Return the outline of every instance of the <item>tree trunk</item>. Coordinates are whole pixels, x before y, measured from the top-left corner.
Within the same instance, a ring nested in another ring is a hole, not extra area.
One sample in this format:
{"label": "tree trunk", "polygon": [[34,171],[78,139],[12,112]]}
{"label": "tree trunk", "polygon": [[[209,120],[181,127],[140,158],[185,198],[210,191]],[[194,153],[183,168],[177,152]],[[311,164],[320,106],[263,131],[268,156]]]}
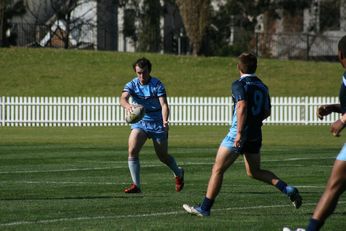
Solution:
{"label": "tree trunk", "polygon": [[208,23],[210,11],[210,0],[176,0],[177,5],[178,5],[181,17],[182,17],[186,33],[190,41],[192,49],[192,54],[196,56],[200,50],[200,48],[204,33]]}
{"label": "tree trunk", "polygon": [[66,16],[66,26],[65,24],[66,30],[64,35],[63,33],[64,49],[68,49],[69,47],[69,43],[70,31],[71,27],[70,29],[71,23],[71,12],[69,12]]}
{"label": "tree trunk", "polygon": [[346,29],[346,0],[341,0],[340,3],[340,30],[345,31]]}
{"label": "tree trunk", "polygon": [[4,27],[4,19],[5,5],[5,1],[7,0],[0,0],[0,47],[4,46],[3,45],[3,42],[5,34]]}

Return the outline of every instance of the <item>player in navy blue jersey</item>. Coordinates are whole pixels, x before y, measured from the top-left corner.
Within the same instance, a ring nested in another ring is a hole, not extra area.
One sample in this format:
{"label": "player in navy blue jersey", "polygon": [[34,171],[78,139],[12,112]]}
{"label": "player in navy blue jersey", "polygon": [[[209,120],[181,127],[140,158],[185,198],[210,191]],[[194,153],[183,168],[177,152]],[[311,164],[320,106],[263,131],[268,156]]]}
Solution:
{"label": "player in navy blue jersey", "polygon": [[182,190],[184,185],[184,172],[182,168],[178,166],[173,156],[168,154],[168,130],[169,106],[167,100],[166,91],[162,82],[158,79],[150,75],[152,64],[147,58],[140,58],[133,65],[133,69],[137,76],[125,85],[120,98],[120,104],[127,112],[131,112],[133,108],[129,101],[130,97],[132,97],[133,103],[143,105],[145,109],[145,115],[140,121],[131,125],[131,131],[128,142],[128,164],[132,179],[133,182],[130,187],[124,190],[125,193],[141,193],[140,174],[140,167],[139,154],[142,147],[148,138],[152,139],[155,151],[159,159],[171,169],[175,177],[176,187],[176,191],[178,192]]}
{"label": "player in navy blue jersey", "polygon": [[[315,231],[320,230],[323,225],[325,221],[333,212],[336,207],[338,201],[340,196],[346,189],[346,142],[343,147],[337,156],[332,169],[331,174],[327,183],[325,190],[316,206],[312,216],[309,221],[306,231]],[[322,105],[317,109],[317,116],[322,120],[324,116],[326,116],[334,112],[341,114],[340,119],[336,120],[331,126],[331,132],[334,136],[338,137],[346,125],[346,73],[345,71],[342,77],[341,86],[339,92],[339,98],[340,104],[336,104]],[[346,35],[340,39],[338,46],[338,57],[339,61],[344,69],[346,69]]]}
{"label": "player in navy blue jersey", "polygon": [[232,96],[234,104],[234,112],[231,126],[229,132],[221,143],[217,152],[206,194],[201,205],[191,206],[184,204],[183,207],[189,213],[200,216],[209,216],[212,205],[221,188],[224,173],[234,162],[242,154],[244,158],[246,171],[248,176],[275,186],[289,197],[295,207],[298,208],[302,205],[302,200],[296,187],[289,186],[283,181],[278,178],[275,174],[269,171],[261,169],[260,164],[260,151],[262,143],[262,121],[266,119],[270,114],[271,109],[270,98],[267,86],[256,76],[257,60],[256,56],[250,53],[244,53],[239,56],[239,61],[237,67],[241,78],[233,82],[232,87]]}

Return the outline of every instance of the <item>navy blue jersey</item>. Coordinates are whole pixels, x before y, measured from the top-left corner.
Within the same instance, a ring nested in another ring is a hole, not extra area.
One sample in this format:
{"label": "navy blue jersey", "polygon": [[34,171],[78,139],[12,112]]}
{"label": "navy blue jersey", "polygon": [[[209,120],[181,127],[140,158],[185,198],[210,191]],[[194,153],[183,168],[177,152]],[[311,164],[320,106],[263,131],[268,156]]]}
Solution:
{"label": "navy blue jersey", "polygon": [[345,72],[342,77],[342,82],[339,93],[339,99],[341,107],[341,112],[342,114],[346,113],[346,72]]}
{"label": "navy blue jersey", "polygon": [[236,135],[237,131],[237,120],[236,103],[242,100],[245,100],[247,104],[247,114],[246,121],[244,127],[242,136],[244,140],[252,141],[257,140],[262,140],[262,135],[261,128],[263,123],[262,122],[265,118],[271,107],[270,100],[269,92],[267,86],[255,75],[251,75],[247,74],[242,76],[239,80],[234,81],[232,85],[232,97],[234,104],[234,112],[232,121],[232,125],[230,130],[232,134]]}

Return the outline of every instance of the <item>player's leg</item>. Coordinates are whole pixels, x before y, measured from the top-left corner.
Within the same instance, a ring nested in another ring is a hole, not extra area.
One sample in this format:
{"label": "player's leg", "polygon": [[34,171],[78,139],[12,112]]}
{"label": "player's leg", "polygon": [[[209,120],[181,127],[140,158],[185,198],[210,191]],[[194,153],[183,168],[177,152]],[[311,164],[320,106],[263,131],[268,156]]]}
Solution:
{"label": "player's leg", "polygon": [[178,165],[174,157],[168,154],[168,141],[167,136],[163,136],[157,135],[154,137],[152,137],[155,151],[160,161],[165,164],[170,168],[174,175],[176,182],[176,191],[179,192],[183,189],[184,185],[184,170],[180,167]]}
{"label": "player's leg", "polygon": [[300,207],[302,203],[302,199],[298,191],[295,187],[287,185],[287,183],[283,181],[272,172],[270,171],[261,169],[261,157],[260,153],[245,153],[244,156],[245,167],[246,169],[247,175],[256,179],[272,185],[279,189],[280,191],[288,196],[295,207],[298,208]]}
{"label": "player's leg", "polygon": [[245,164],[246,172],[248,176],[253,178],[264,182],[270,184],[275,185],[279,182],[279,178],[273,173],[270,171],[261,169],[261,155],[258,153],[246,153],[242,156],[244,156],[244,160]]}
{"label": "player's leg", "polygon": [[220,191],[222,185],[224,173],[232,164],[238,157],[240,155],[237,153],[232,153],[230,149],[224,146],[220,146],[217,153],[210,178],[208,184],[207,192],[205,196],[201,205],[194,206],[190,206],[186,204],[183,205],[184,209],[189,213],[199,216],[210,216],[210,211],[215,199]]}
{"label": "player's leg", "polygon": [[147,140],[147,136],[145,132],[141,129],[132,129],[128,140],[128,165],[133,183],[132,184],[129,188],[125,189],[125,193],[136,193],[141,192],[140,189],[141,188],[140,181],[140,168],[139,153],[142,147],[146,141]]}
{"label": "player's leg", "polygon": [[209,181],[206,196],[208,198],[214,200],[217,196],[221,188],[225,171],[231,166],[234,161],[238,158],[239,154],[232,153],[229,148],[222,146],[220,146],[218,150],[212,170],[212,172]]}
{"label": "player's leg", "polygon": [[346,162],[341,160],[336,160],[335,162],[325,190],[318,203],[315,209],[307,230],[318,230],[321,228],[328,216],[332,214],[337,204],[338,200],[340,196],[346,189]]}

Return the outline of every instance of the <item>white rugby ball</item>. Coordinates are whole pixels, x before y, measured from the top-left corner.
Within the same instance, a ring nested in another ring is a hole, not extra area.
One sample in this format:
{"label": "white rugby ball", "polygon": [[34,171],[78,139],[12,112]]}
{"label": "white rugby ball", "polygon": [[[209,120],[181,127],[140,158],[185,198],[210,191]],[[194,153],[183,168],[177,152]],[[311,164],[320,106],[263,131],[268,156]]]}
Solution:
{"label": "white rugby ball", "polygon": [[126,114],[125,119],[127,123],[135,123],[141,120],[143,117],[145,113],[145,110],[143,106],[141,105],[133,105],[132,108],[132,112]]}

